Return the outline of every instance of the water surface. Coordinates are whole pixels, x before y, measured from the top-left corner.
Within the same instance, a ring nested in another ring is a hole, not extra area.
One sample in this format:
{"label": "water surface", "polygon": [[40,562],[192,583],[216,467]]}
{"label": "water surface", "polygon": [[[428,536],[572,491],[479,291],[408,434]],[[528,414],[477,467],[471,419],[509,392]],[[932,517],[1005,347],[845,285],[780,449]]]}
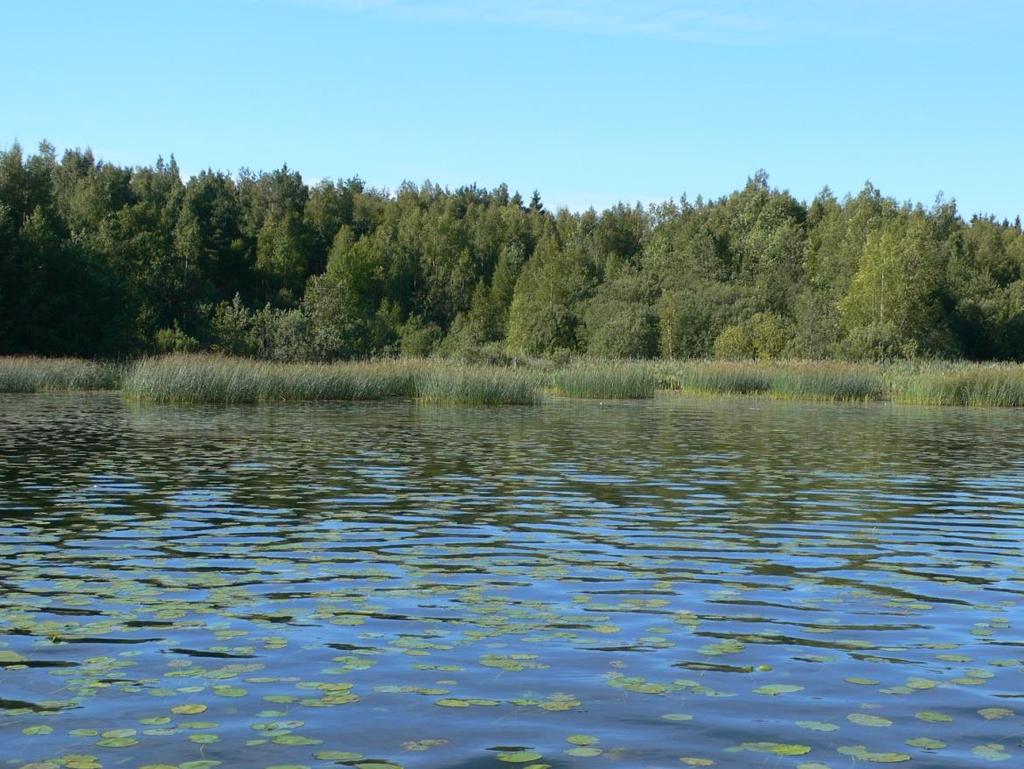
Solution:
{"label": "water surface", "polygon": [[476,769],[505,766],[602,767],[851,767],[889,761],[923,769],[1024,764],[1024,613],[1024,413],[666,398],[640,403],[551,402],[538,407],[421,407],[410,403],[273,405],[230,408],[125,407],[116,396],[0,396],[0,766],[87,769],[157,765],[188,769],[341,766]]}

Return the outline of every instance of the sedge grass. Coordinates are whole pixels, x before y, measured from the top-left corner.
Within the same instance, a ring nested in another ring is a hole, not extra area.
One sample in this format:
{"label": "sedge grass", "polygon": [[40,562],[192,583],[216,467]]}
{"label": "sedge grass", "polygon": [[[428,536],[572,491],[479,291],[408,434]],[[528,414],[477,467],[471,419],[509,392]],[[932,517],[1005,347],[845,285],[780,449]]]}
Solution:
{"label": "sedge grass", "polygon": [[563,397],[611,399],[652,397],[658,389],[693,394],[762,396],[775,399],[851,402],[886,401],[914,405],[1024,407],[1024,366],[1007,364],[937,363],[856,364],[835,362],[623,361],[577,360],[559,366],[547,361],[511,366],[459,364],[437,359],[401,359],[323,364],[289,364],[203,354],[180,354],[142,359],[129,366],[80,360],[27,357],[0,357],[0,392],[49,392],[121,389],[128,399],[151,402],[228,404],[304,400],[369,401],[398,397],[416,399],[423,403],[508,404],[536,404],[544,391]]}
{"label": "sedge grass", "polygon": [[895,367],[892,377],[893,402],[909,404],[945,406],[965,406],[1024,407],[1024,367],[1004,364],[967,365],[963,364],[950,364],[919,367]]}
{"label": "sedge grass", "polygon": [[537,378],[517,369],[459,365],[458,366],[430,367],[420,371],[416,383],[418,400],[422,403],[492,405],[515,404],[526,405],[538,403],[540,398],[537,386]]}
{"label": "sedge grass", "polygon": [[416,366],[409,361],[393,361],[321,364],[286,364],[210,355],[173,355],[140,360],[129,372],[124,381],[124,393],[129,398],[142,401],[187,404],[210,403],[232,404],[295,400],[379,400],[390,397],[409,396],[415,392]]}
{"label": "sedge grass", "polygon": [[566,397],[586,399],[645,399],[654,397],[658,381],[650,366],[641,362],[628,363],[601,361],[595,361],[575,364],[555,371],[551,374],[551,388],[554,393]]}
{"label": "sedge grass", "polygon": [[115,390],[121,386],[123,368],[120,364],[99,362],[70,358],[48,358],[29,356],[0,357],[0,392],[17,393]]}

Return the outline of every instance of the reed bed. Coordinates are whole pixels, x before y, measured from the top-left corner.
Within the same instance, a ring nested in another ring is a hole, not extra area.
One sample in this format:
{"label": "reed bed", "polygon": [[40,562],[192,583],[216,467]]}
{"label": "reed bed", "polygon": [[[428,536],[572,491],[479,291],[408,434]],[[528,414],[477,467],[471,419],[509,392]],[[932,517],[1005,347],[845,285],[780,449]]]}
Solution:
{"label": "reed bed", "polygon": [[874,366],[833,363],[799,363],[772,368],[767,373],[769,384],[768,395],[782,399],[851,402],[883,401],[887,395],[888,387],[880,369]]}
{"label": "reed bed", "polygon": [[646,399],[655,397],[658,380],[650,365],[642,362],[593,361],[575,364],[555,371],[550,375],[551,389],[557,395],[568,397],[586,399]]}
{"label": "reed bed", "polygon": [[125,396],[138,401],[186,404],[214,403],[231,404],[308,400],[339,401],[373,401],[397,397],[415,398],[426,403],[523,404],[538,401],[535,378],[514,370],[479,366],[450,366],[439,362],[412,359],[322,364],[286,364],[208,355],[174,355],[139,360],[124,381]]}
{"label": "reed bed", "polygon": [[923,367],[897,367],[892,374],[892,400],[899,403],[923,405],[950,406],[1024,407],[1024,366],[998,364],[974,365],[954,365],[935,365]]}
{"label": "reed bed", "polygon": [[236,404],[269,401],[311,400],[373,401],[390,397],[411,396],[416,390],[417,364],[410,361],[392,361],[322,364],[287,364],[209,355],[173,355],[140,360],[126,375],[123,389],[126,397],[141,401],[188,404],[211,403]]}
{"label": "reed bed", "polygon": [[131,400],[186,404],[229,404],[304,400],[373,401],[391,398],[413,398],[423,403],[478,404],[532,404],[542,400],[542,393],[574,398],[619,399],[652,398],[659,389],[695,394],[759,396],[778,399],[844,402],[887,401],[914,405],[1024,407],[1024,366],[1009,364],[931,363],[859,364],[834,362],[612,361],[578,359],[559,366],[549,361],[531,361],[512,366],[455,363],[439,359],[401,359],[323,364],[289,364],[204,354],[180,354],[142,359],[130,365],[79,360],[0,356],[0,392],[55,392],[79,390],[120,390]]}
{"label": "reed bed", "polygon": [[121,387],[124,366],[116,363],[106,363],[70,358],[45,358],[29,356],[0,357],[0,392],[16,393],[117,390]]}
{"label": "reed bed", "polygon": [[764,367],[753,364],[726,362],[687,362],[668,366],[662,372],[662,381],[665,388],[700,394],[739,394],[744,395],[764,393],[770,389],[770,382]]}
{"label": "reed bed", "polygon": [[506,405],[527,405],[539,403],[538,378],[518,369],[491,367],[458,365],[454,366],[437,366],[420,371],[416,383],[418,400],[422,403],[442,404]]}

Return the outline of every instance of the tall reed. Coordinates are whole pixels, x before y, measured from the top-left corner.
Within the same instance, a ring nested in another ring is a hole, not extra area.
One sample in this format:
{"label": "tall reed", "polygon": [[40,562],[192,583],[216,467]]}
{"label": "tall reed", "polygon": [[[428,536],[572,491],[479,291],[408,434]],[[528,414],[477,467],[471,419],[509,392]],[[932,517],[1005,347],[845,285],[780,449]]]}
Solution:
{"label": "tall reed", "polygon": [[948,365],[934,364],[921,367],[895,367],[892,376],[892,398],[895,402],[922,405],[1016,407],[1024,407],[1024,368],[1016,365],[998,364],[966,364]]}
{"label": "tall reed", "polygon": [[31,356],[16,356],[12,357],[0,357],[0,392],[16,393],[105,390],[114,390],[120,387],[123,374],[123,366],[117,363],[99,362],[70,358],[47,358]]}
{"label": "tall reed", "polygon": [[648,364],[640,362],[592,361],[577,363],[555,371],[550,376],[552,391],[559,395],[574,398],[593,399],[645,399],[654,397],[657,385],[657,376]]}
{"label": "tall reed", "polygon": [[416,383],[418,401],[423,403],[444,404],[466,404],[489,405],[516,404],[524,405],[537,403],[540,398],[537,388],[537,378],[517,369],[462,365],[450,366],[436,366],[419,371]]}
{"label": "tall reed", "polygon": [[797,400],[846,401],[882,401],[926,405],[1024,407],[1024,366],[1013,364],[931,363],[860,364],[836,362],[612,361],[578,359],[559,365],[552,361],[527,361],[508,366],[457,363],[439,359],[400,359],[322,364],[290,364],[204,354],[180,354],[142,359],[130,365],[32,357],[0,357],[0,392],[32,392],[121,389],[130,400],[175,403],[253,403],[267,401],[316,400],[369,401],[396,397],[415,398],[424,403],[535,404],[544,392],[571,398],[651,398],[658,389],[697,394],[738,394]]}
{"label": "tall reed", "polygon": [[142,401],[176,403],[218,403],[231,404],[294,400],[376,400],[397,396],[412,396],[415,392],[416,366],[410,362],[394,361],[318,364],[287,364],[210,355],[172,355],[139,360],[126,376],[123,389],[127,397]]}

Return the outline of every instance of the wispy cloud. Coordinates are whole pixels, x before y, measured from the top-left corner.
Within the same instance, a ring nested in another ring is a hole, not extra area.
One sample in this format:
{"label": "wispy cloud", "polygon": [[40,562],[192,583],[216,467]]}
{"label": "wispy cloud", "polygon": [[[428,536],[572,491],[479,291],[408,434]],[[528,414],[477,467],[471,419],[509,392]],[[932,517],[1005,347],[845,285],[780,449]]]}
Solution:
{"label": "wispy cloud", "polygon": [[335,8],[351,12],[382,13],[430,22],[501,25],[508,25],[616,36],[634,36],[678,40],[732,43],[766,42],[778,37],[782,30],[781,18],[762,12],[752,12],[745,3],[700,0],[542,0],[291,0],[297,2]]}

